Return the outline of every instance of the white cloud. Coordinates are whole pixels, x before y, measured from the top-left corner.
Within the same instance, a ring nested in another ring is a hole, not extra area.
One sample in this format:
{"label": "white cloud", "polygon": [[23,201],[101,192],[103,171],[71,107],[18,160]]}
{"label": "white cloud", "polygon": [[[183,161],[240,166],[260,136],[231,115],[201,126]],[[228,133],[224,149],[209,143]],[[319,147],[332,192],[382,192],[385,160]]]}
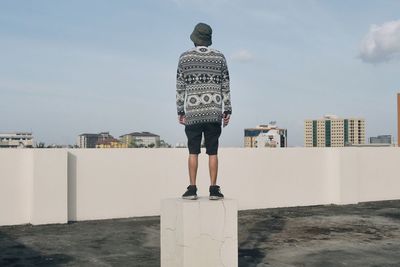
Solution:
{"label": "white cloud", "polygon": [[247,50],[243,49],[240,50],[235,52],[231,55],[231,59],[236,61],[243,62],[248,62],[253,60],[254,58],[253,54]]}
{"label": "white cloud", "polygon": [[387,22],[381,25],[371,25],[369,31],[362,41],[360,48],[360,57],[364,62],[371,63],[378,63],[387,61],[391,60],[400,56],[400,20]]}

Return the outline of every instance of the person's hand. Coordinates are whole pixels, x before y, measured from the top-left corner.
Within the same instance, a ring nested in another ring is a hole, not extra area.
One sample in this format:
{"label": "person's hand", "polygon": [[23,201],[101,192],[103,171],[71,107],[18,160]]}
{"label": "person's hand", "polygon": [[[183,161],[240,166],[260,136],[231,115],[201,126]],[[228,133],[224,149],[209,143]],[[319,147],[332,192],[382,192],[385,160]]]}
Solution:
{"label": "person's hand", "polygon": [[180,124],[185,125],[186,123],[186,119],[185,115],[179,115],[178,120]]}
{"label": "person's hand", "polygon": [[224,113],[223,116],[223,127],[226,127],[229,123],[230,118],[230,114],[228,114]]}

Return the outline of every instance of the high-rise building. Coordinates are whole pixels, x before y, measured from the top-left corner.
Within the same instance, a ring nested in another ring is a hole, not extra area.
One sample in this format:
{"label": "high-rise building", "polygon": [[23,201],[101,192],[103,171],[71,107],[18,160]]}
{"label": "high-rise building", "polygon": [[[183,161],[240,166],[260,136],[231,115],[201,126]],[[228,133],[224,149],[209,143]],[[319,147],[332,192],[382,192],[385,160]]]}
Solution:
{"label": "high-rise building", "polygon": [[35,144],[33,136],[31,132],[12,132],[10,133],[0,133],[0,148],[15,148],[19,147],[24,148],[31,148],[35,146]]}
{"label": "high-rise building", "polygon": [[260,125],[254,128],[250,128],[244,129],[244,147],[262,148],[275,147],[287,147],[287,129],[277,128],[275,122],[273,122],[267,125]]}
{"label": "high-rise building", "polygon": [[121,141],[129,147],[153,147],[157,148],[160,147],[160,136],[149,132],[135,132],[131,133],[120,136]]}
{"label": "high-rise building", "polygon": [[369,139],[369,143],[372,144],[386,144],[391,145],[392,143],[392,135],[381,135],[374,137],[370,137]]}
{"label": "high-rise building", "polygon": [[305,147],[341,147],[349,145],[365,144],[365,120],[361,118],[355,118],[343,119],[333,115],[326,115],[324,118],[315,120],[305,120],[304,127],[304,143]]}

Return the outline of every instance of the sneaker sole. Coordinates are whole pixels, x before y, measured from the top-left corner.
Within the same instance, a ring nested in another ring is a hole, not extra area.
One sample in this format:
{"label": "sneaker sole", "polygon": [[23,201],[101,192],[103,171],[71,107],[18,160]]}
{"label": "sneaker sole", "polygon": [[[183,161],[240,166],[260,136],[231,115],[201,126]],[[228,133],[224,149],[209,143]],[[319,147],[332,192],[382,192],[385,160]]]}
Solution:
{"label": "sneaker sole", "polygon": [[199,197],[195,196],[186,196],[181,198],[184,198],[182,199],[191,200],[195,200]]}
{"label": "sneaker sole", "polygon": [[217,200],[222,199],[225,197],[211,196],[210,195],[209,200]]}

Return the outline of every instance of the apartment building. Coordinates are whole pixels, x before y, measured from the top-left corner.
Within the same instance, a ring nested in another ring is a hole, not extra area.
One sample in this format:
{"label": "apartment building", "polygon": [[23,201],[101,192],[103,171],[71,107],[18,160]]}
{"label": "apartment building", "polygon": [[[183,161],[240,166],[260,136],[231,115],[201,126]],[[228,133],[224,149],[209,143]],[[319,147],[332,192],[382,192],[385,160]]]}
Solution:
{"label": "apartment building", "polygon": [[341,147],[349,145],[365,144],[366,139],[365,136],[365,120],[362,118],[350,118],[346,119],[340,118],[334,115],[327,115],[322,118],[315,120],[305,120],[304,125],[304,147]]}

